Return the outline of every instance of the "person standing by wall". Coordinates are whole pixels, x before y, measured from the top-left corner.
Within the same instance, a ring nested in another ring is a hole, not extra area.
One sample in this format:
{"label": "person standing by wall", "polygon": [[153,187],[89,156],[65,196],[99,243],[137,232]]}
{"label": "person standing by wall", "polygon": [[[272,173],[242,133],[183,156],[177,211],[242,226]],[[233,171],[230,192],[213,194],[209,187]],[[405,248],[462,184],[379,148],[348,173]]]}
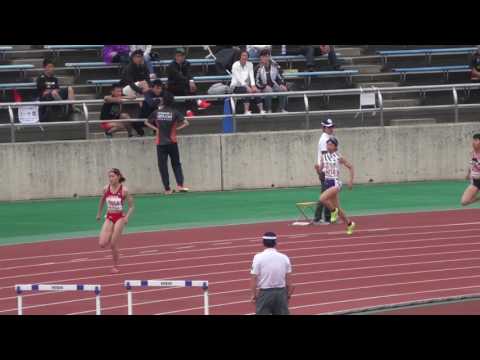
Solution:
{"label": "person standing by wall", "polygon": [[[317,163],[315,164],[315,168],[319,174],[319,178],[321,183],[321,194],[326,190],[325,179],[325,171],[319,171],[322,155],[327,153],[327,141],[333,136],[335,124],[331,119],[327,119],[323,122],[322,120],[323,132],[319,140],[318,149]],[[329,209],[323,205],[319,200],[317,206],[315,213],[313,224],[330,224],[331,216]],[[322,220],[322,215],[324,215],[324,220]]]}
{"label": "person standing by wall", "polygon": [[294,289],[291,279],[292,269],[290,259],[285,254],[278,252],[275,248],[277,244],[277,237],[275,233],[271,232],[267,232],[263,236],[264,251],[255,255],[253,261],[251,272],[251,285],[252,297],[251,301],[256,304],[256,315],[289,315],[288,303],[293,293]]}
{"label": "person standing by wall", "polygon": [[168,167],[168,158],[169,156],[177,184],[177,190],[181,192],[186,192],[190,189],[184,187],[184,179],[182,167],[180,162],[180,158],[176,135],[178,131],[188,126],[189,122],[184,118],[183,114],[173,108],[174,102],[174,96],[168,92],[163,93],[163,102],[158,109],[151,114],[148,120],[145,121],[145,125],[153,130],[156,134],[158,165],[162,181],[165,190],[164,195],[171,195],[173,192],[170,187]]}

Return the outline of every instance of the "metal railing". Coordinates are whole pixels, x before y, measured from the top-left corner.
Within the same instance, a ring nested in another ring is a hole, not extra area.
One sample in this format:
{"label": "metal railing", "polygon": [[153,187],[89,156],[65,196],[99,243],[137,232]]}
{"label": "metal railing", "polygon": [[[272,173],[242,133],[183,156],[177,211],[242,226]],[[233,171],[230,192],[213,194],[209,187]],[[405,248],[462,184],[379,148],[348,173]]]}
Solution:
{"label": "metal railing", "polygon": [[[282,117],[297,116],[305,116],[306,122],[305,128],[310,129],[310,117],[317,115],[340,115],[374,113],[380,113],[380,125],[384,127],[384,113],[421,110],[454,110],[454,121],[458,122],[459,110],[480,108],[480,104],[459,104],[458,91],[464,91],[468,93],[473,89],[480,89],[480,84],[455,84],[378,88],[374,87],[330,90],[317,90],[265,93],[182,96],[175,97],[175,101],[182,102],[189,100],[220,100],[229,99],[231,107],[231,114],[209,115],[195,115],[195,121],[221,119],[232,116],[234,133],[236,129],[236,120],[244,118],[262,118],[277,117],[279,113],[253,114],[236,114],[236,99],[259,97],[263,98],[269,96],[273,97],[284,96],[291,98],[303,98],[304,110],[280,114]],[[88,106],[103,104],[103,99],[88,100],[43,101],[0,103],[0,109],[8,109],[10,124],[0,124],[0,128],[11,128],[11,142],[15,142],[15,132],[17,128],[37,126],[47,127],[54,126],[64,126],[84,124],[86,140],[90,138],[90,124],[103,124],[103,120],[90,120]],[[23,106],[51,106],[53,105],[81,105],[84,113],[84,119],[75,121],[25,124],[15,122],[15,115],[13,109],[19,108]],[[398,107],[384,107],[383,95],[399,93],[417,93],[424,97],[428,92],[443,92],[452,92],[452,103],[443,105],[412,106]],[[366,93],[375,93],[379,105],[374,108],[363,108],[332,110],[311,110],[309,98],[323,97],[328,105],[330,97],[343,96],[359,96]],[[142,103],[143,97],[125,100],[121,103],[128,104]],[[109,120],[109,122],[142,122],[146,119],[123,119],[121,120]]]}

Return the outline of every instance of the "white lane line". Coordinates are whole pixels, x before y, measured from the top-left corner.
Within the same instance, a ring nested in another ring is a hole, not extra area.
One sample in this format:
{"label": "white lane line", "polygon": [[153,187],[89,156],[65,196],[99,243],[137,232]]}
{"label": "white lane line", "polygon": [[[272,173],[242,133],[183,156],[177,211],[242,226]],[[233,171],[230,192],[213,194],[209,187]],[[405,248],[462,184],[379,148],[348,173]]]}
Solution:
{"label": "white lane line", "polygon": [[[352,240],[360,240],[380,238],[397,237],[439,234],[439,232],[428,232],[421,232],[402,234],[394,234],[396,233],[377,235],[368,235],[361,237],[351,236],[343,238],[338,238],[334,240],[316,239],[293,241],[282,244],[282,251],[289,251],[296,250],[288,248],[291,246],[301,245],[305,243],[322,243],[334,241],[337,241],[338,243],[321,247],[319,249],[351,247],[360,246],[366,246],[390,244],[410,243],[419,242],[429,242],[448,239],[449,240],[452,238],[436,238],[418,239],[406,240],[384,241],[379,241],[367,243],[363,242],[352,242]],[[130,255],[123,256],[123,259],[130,258],[134,258],[147,256],[168,255],[183,253],[200,252],[208,252],[212,250],[207,248],[206,249],[184,250],[175,251],[157,252],[152,254]],[[239,245],[215,248],[218,250],[226,250],[248,248],[252,247],[257,248],[257,245],[250,245],[245,244]],[[14,266],[0,269],[0,271],[15,270],[41,266],[37,264],[30,264],[28,265]],[[441,232],[442,234],[464,232],[472,232],[469,230],[446,230]],[[470,234],[462,237],[458,236],[455,239],[475,237]],[[94,262],[102,260],[98,258],[93,258],[87,261]],[[56,262],[57,265],[69,263],[71,261]],[[110,259],[112,255],[108,255],[104,257]],[[342,240],[349,240],[348,243],[342,242]]]}
{"label": "white lane line", "polygon": [[71,262],[80,262],[87,261],[90,259],[88,258],[81,258],[77,259],[73,259],[69,261]]}
{"label": "white lane line", "polygon": [[[366,253],[391,252],[395,252],[409,250],[416,250],[432,248],[439,248],[465,246],[469,246],[480,245],[480,241],[473,243],[464,243],[450,244],[432,245],[381,249],[376,249],[328,253],[307,255],[307,256],[324,257],[329,257],[341,255],[350,255]],[[252,256],[252,252],[245,252],[247,253],[228,254],[212,255],[193,258],[187,258],[167,259],[140,263],[124,264],[122,267],[154,264],[185,261],[195,261],[204,259],[219,258],[245,256]],[[0,278],[2,280],[21,278],[36,276],[83,271],[88,270],[109,269],[111,266],[99,266],[95,267],[73,269],[61,270],[40,273],[28,274],[18,274]],[[306,247],[289,250],[289,253],[298,251],[322,249],[324,247]],[[467,251],[480,251],[480,250],[471,249]],[[193,264],[190,268],[195,267]],[[352,261],[352,258],[347,261]],[[444,239],[451,239],[449,238],[443,238]],[[441,238],[437,238],[439,241]]]}
{"label": "white lane line", "polygon": [[[179,250],[181,250],[188,249],[196,247],[192,245],[190,246],[177,247],[174,249]],[[202,250],[198,250],[196,251],[200,251]]]}
{"label": "white lane line", "polygon": [[[428,261],[412,262],[406,263],[390,264],[370,266],[354,267],[321,270],[314,272],[319,274],[355,271],[379,269],[389,268],[394,267],[394,268],[399,267],[420,265],[448,263],[472,261],[476,261],[480,260],[480,257],[476,257],[472,258],[447,259]],[[177,279],[181,279],[197,277],[201,277],[231,274],[233,273],[238,274],[240,270],[235,270],[211,272],[207,273],[192,273],[170,277],[172,280]],[[319,265],[323,265],[330,262],[311,262],[309,263],[295,263],[295,268],[297,269],[301,267],[312,267]],[[41,296],[52,292],[39,292],[37,293],[33,293],[25,294],[24,297],[30,297]],[[159,289],[144,290],[143,292],[168,291],[174,288],[157,288]],[[119,285],[119,282],[102,284],[102,289]],[[124,296],[124,292],[101,296],[104,297],[109,297]],[[7,300],[12,300],[17,299],[15,295],[10,297],[0,298],[0,301]],[[76,299],[71,302],[77,301]],[[160,269],[162,272],[164,269]]]}
{"label": "white lane line", "polygon": [[[248,237],[227,239],[200,241],[172,244],[160,244],[136,247],[125,248],[121,249],[124,251],[146,249],[150,248],[167,247],[187,245],[198,244],[205,244],[223,241],[244,241],[248,240],[252,242],[260,242],[260,237],[256,236],[254,237]],[[49,254],[25,257],[19,257],[3,259],[0,259],[0,262],[33,259],[48,257],[69,256],[102,253],[106,253],[110,250],[98,250],[94,251],[71,252],[56,254]],[[456,223],[432,225],[401,226],[388,228],[388,231],[392,231],[409,229],[436,228],[461,226],[480,225],[480,222],[467,222],[463,223]],[[308,233],[308,236],[319,235],[327,236],[334,235],[344,235],[345,231],[337,231],[335,232],[314,232]],[[356,234],[365,232],[365,233],[378,231],[383,229],[362,229],[360,228],[356,230]],[[289,238],[300,234],[283,234],[279,233],[278,235],[283,238]],[[471,231],[475,229],[467,229],[464,231]],[[61,242],[57,242],[56,243],[61,244]]]}
{"label": "white lane line", "polygon": [[[218,246],[229,245],[233,243],[231,242],[222,242],[224,243],[220,243],[212,244],[212,246]],[[207,249],[204,250],[208,251]],[[242,247],[244,247],[243,245]]]}
{"label": "white lane line", "polygon": [[152,250],[141,251],[140,254],[149,254],[158,252],[160,250],[154,250],[156,249]]}
{"label": "white lane line", "polygon": [[[371,275],[340,278],[335,278],[320,280],[295,283],[296,287],[303,285],[337,283],[347,281],[361,280],[392,277],[397,276],[412,276],[421,274],[460,271],[465,270],[480,269],[480,266],[470,266],[466,267],[450,268],[452,267],[428,270],[423,270],[411,272],[399,272],[384,274]],[[250,278],[244,278],[240,279],[214,281],[209,283],[211,289],[216,285],[236,283],[243,282],[247,283]],[[82,302],[86,300],[91,300],[91,298],[83,299],[79,299],[45,304],[34,305],[31,307],[25,307],[25,309],[32,308],[46,307],[50,306],[75,302]],[[158,302],[199,297],[204,296],[201,294],[200,294],[177,298],[169,298],[161,300],[155,300],[154,303]],[[323,271],[309,271],[292,274],[295,278],[300,276],[313,275],[325,272]],[[444,278],[443,281],[473,278],[478,278],[480,275],[472,275],[474,276]],[[104,307],[103,310],[110,310],[124,308],[128,305],[118,305],[120,306]],[[121,295],[125,296],[125,292],[115,294],[111,294],[103,297],[115,297]],[[221,293],[227,293],[241,291],[250,291],[246,287],[245,289],[233,290]],[[430,279],[420,281],[427,282],[439,281],[443,279]],[[373,287],[390,286],[392,284],[378,284]],[[413,284],[418,282],[414,281],[412,282],[405,282],[399,284]],[[143,303],[138,303],[135,305],[149,304],[153,302],[145,302]],[[0,313],[11,311],[12,309],[0,311]],[[212,292],[210,297],[219,293]],[[76,314],[85,313],[86,312],[80,312]]]}
{"label": "white lane line", "polygon": [[[373,297],[369,297],[357,299],[348,299],[330,302],[325,304],[331,305],[335,304],[361,300],[366,300],[385,297],[386,298],[395,296],[410,295],[426,293],[440,292],[449,291],[469,289],[476,288],[474,289],[479,289],[480,285],[474,285],[472,286],[461,287],[455,288],[447,288],[428,290],[415,292],[411,292]],[[194,307],[196,308],[191,308],[159,313],[153,315],[164,315],[184,312],[196,310],[202,310],[204,307]],[[240,304],[245,303],[250,303],[249,299],[248,300],[240,301],[228,303],[223,303],[214,305],[210,305],[210,308],[221,307]],[[333,292],[329,290],[327,291],[317,291],[297,294],[293,295],[296,297],[315,295]],[[304,305],[300,306],[289,307],[290,310],[309,307],[313,305]],[[346,290],[350,291],[350,289],[340,289],[337,291],[344,291]],[[355,287],[351,290],[357,290]],[[318,304],[314,305],[318,307]],[[94,312],[93,310],[88,312]]]}

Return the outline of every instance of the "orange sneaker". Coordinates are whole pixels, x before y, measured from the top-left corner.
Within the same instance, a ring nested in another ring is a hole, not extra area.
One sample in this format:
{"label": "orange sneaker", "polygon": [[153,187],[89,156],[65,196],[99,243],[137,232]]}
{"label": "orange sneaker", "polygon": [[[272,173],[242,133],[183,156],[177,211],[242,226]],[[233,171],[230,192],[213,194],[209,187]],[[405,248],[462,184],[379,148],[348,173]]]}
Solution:
{"label": "orange sneaker", "polygon": [[186,117],[189,118],[190,118],[194,116],[194,113],[190,110],[189,109],[186,113]]}
{"label": "orange sneaker", "polygon": [[211,103],[205,100],[198,100],[197,104],[200,110],[208,109],[211,105]]}

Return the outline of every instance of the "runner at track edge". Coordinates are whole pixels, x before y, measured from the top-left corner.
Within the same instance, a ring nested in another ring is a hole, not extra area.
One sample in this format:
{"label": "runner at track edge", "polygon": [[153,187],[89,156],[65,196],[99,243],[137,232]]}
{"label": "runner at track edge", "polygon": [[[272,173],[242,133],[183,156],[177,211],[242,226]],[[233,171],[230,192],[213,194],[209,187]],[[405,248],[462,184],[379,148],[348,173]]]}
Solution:
{"label": "runner at track edge", "polygon": [[[99,238],[99,244],[101,248],[110,247],[112,252],[113,264],[112,273],[118,273],[119,256],[118,241],[123,232],[124,226],[128,224],[129,219],[135,208],[133,197],[128,191],[127,187],[123,185],[126,180],[119,169],[113,168],[108,172],[109,182],[103,189],[103,194],[100,199],[99,206],[96,218],[99,222],[105,203],[107,204],[107,212],[105,216],[105,221],[102,227]],[[126,215],[123,212],[125,199],[127,199],[128,205],[128,211]]]}
{"label": "runner at track edge", "polygon": [[331,223],[335,223],[339,216],[347,225],[347,234],[351,235],[355,227],[355,223],[348,218],[340,206],[339,194],[342,188],[342,183],[340,180],[340,165],[344,165],[349,170],[350,176],[348,183],[348,188],[351,190],[353,186],[354,171],[352,166],[338,151],[338,140],[332,136],[327,142],[327,153],[322,154],[320,164],[316,164],[315,169],[319,175],[323,170],[325,174],[325,191],[320,195],[320,200],[331,212]]}
{"label": "runner at track edge", "polygon": [[480,187],[480,133],[473,134],[472,146],[473,150],[471,154],[470,167],[466,176],[466,180],[470,180],[470,183],[465,190],[462,196],[461,201],[461,206],[466,206],[478,201],[480,197],[477,197]]}

